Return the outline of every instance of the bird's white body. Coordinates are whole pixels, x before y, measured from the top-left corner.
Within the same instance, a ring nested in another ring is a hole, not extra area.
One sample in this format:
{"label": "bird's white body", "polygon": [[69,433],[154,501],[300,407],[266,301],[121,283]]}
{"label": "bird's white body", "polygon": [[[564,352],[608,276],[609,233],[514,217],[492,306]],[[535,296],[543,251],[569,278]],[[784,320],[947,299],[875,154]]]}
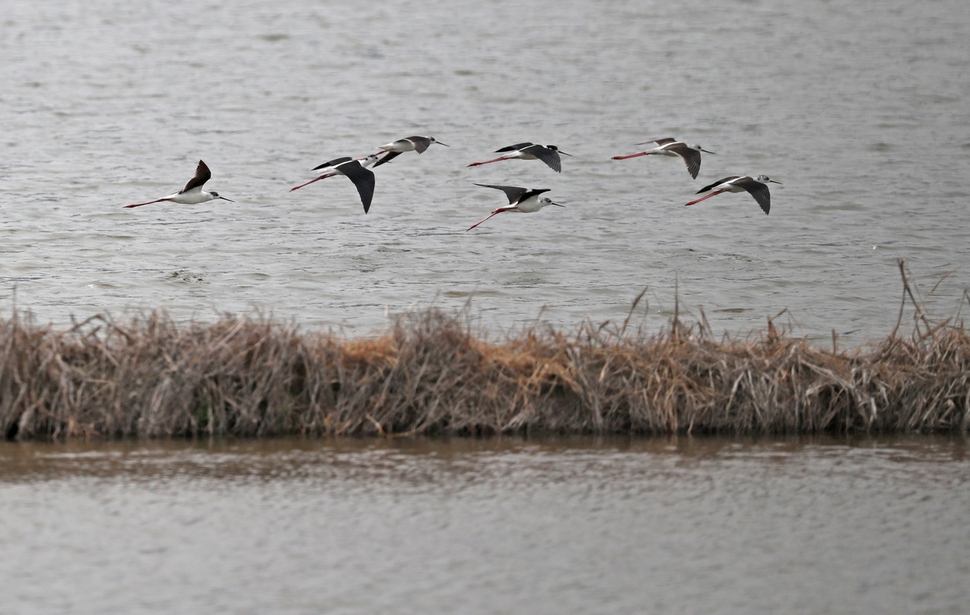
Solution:
{"label": "bird's white body", "polygon": [[184,193],[176,193],[163,198],[160,200],[181,204],[185,204],[189,205],[198,204],[221,198],[216,194],[202,190],[201,187],[196,187]]}
{"label": "bird's white body", "polygon": [[405,152],[416,151],[423,153],[431,144],[448,145],[436,140],[434,137],[428,137],[414,136],[398,140],[381,146],[381,150],[388,152],[403,153]]}
{"label": "bird's white body", "polygon": [[519,150],[505,156],[506,159],[536,160],[538,157],[531,153],[523,150]]}
{"label": "bird's white body", "polygon": [[554,203],[548,197],[531,196],[517,203],[512,209],[522,213],[533,213],[537,212],[547,205],[559,205]]}
{"label": "bird's white body", "polygon": [[402,139],[394,142],[379,146],[380,149],[386,152],[404,153],[405,152],[415,151],[414,143],[406,139]]}

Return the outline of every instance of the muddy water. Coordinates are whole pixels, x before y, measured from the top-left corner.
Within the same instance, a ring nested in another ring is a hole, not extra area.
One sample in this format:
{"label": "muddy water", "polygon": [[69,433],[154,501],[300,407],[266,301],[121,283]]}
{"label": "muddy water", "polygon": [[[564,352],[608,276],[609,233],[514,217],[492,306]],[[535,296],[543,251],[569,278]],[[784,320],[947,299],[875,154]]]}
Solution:
{"label": "muddy water", "polygon": [[722,439],[628,440],[277,441],[232,443],[0,444],[0,553],[0,612],[7,613],[576,613],[963,613],[970,602],[970,464],[967,443],[942,437],[852,441],[803,439],[758,441]]}

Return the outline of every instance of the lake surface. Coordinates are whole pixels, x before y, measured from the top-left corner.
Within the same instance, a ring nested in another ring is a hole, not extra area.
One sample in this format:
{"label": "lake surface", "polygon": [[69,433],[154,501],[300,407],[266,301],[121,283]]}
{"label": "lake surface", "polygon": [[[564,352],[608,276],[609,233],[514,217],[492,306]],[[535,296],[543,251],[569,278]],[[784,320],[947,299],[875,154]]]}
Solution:
{"label": "lake surface", "polygon": [[[864,3],[842,0],[717,1],[693,4],[640,0],[610,2],[556,1],[223,2],[70,0],[5,5],[0,28],[0,310],[32,310],[42,322],[163,308],[179,319],[213,319],[222,312],[270,314],[311,328],[338,327],[356,335],[385,327],[387,315],[429,305],[457,310],[467,303],[487,328],[502,331],[539,319],[569,329],[585,319],[622,321],[639,291],[649,289],[637,317],[650,329],[665,324],[678,292],[682,310],[704,311],[715,330],[743,335],[778,313],[801,334],[828,337],[833,328],[853,344],[883,336],[893,327],[902,291],[896,261],[904,258],[935,314],[952,315],[970,283],[970,36],[970,5],[962,0]],[[287,189],[314,176],[307,170],[332,157],[373,153],[378,145],[411,134],[431,134],[452,146],[404,156],[378,169],[375,202],[365,217],[352,184],[342,176],[288,193]],[[471,233],[463,229],[505,202],[502,194],[474,183],[544,187],[568,208],[496,217]],[[785,185],[772,185],[772,214],[766,217],[747,194],[726,194],[687,208],[697,189],[726,175],[767,174]],[[668,135],[711,149],[695,182],[679,160],[651,157],[614,162],[610,156],[637,152],[637,142]],[[214,172],[208,187],[237,202],[121,208],[178,191],[201,157]],[[536,161],[513,161],[467,169],[499,147],[522,141],[557,144],[567,153],[560,176]]]}
{"label": "lake surface", "polygon": [[970,596],[970,462],[966,440],[920,437],[847,441],[835,439],[749,440],[715,439],[389,440],[282,440],[231,443],[0,444],[0,553],[0,613],[528,613],[532,614],[667,613],[965,613]]}

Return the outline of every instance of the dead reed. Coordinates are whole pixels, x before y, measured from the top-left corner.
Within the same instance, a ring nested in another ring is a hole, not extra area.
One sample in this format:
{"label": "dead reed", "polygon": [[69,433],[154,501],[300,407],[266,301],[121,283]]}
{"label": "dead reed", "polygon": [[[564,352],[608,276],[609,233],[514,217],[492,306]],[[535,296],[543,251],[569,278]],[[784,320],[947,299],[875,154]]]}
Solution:
{"label": "dead reed", "polygon": [[0,427],[8,439],[90,437],[186,437],[209,436],[475,434],[543,432],[566,433],[764,433],[969,431],[970,419],[970,336],[957,317],[933,324],[923,312],[903,274],[904,298],[916,309],[913,333],[899,336],[899,324],[883,342],[853,351],[823,350],[772,325],[747,339],[715,340],[703,321],[688,327],[676,315],[664,331],[651,335],[628,331],[628,322],[615,327],[584,325],[571,334],[535,327],[494,343],[475,333],[466,317],[430,310],[400,317],[379,337],[348,340],[265,320],[227,317],[214,324],[179,324],[158,312],[122,324],[99,315],[62,332],[17,315],[0,322]]}

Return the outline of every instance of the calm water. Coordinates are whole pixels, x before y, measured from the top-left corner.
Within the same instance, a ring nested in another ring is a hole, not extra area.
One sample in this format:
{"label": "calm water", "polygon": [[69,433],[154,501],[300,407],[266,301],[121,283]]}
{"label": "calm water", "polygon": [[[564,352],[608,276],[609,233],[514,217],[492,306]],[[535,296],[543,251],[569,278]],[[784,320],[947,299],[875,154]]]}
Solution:
{"label": "calm water", "polygon": [[[648,286],[647,327],[660,326],[673,306],[675,283],[688,309],[704,308],[715,329],[744,334],[787,307],[800,333],[827,336],[833,327],[859,344],[891,330],[901,292],[895,261],[904,257],[925,291],[949,273],[929,301],[938,314],[952,314],[970,283],[970,156],[970,5],[963,0],[861,2],[784,0],[773,2],[553,1],[223,2],[70,0],[5,5],[0,25],[0,307],[33,310],[43,322],[162,307],[181,318],[211,319],[218,313],[262,311],[312,327],[343,327],[356,334],[384,327],[386,315],[429,304],[458,309],[468,300],[487,327],[501,330],[539,318],[561,326],[624,318],[636,293]],[[288,194],[288,188],[313,176],[306,170],[337,155],[362,155],[407,134],[432,134],[453,146],[404,156],[378,170],[377,197],[366,217],[350,182],[340,177]],[[501,193],[474,186],[474,182],[546,187],[569,208],[498,217],[470,234],[463,229],[504,202]],[[747,195],[723,195],[690,209],[682,206],[700,186],[727,175],[765,173],[780,181],[767,218]],[[705,157],[699,180],[692,181],[679,160],[652,157],[612,162],[611,155],[636,152],[635,142],[668,135],[703,144],[719,155]],[[201,158],[214,170],[209,187],[238,202],[122,210],[122,205],[176,192]],[[515,161],[468,169],[498,147],[523,140],[557,144],[570,153],[559,176],[537,162]]]}
{"label": "calm water", "polygon": [[966,441],[919,438],[848,443],[835,441],[634,440],[323,442],[279,441],[233,444],[0,445],[0,580],[2,613],[532,613],[537,614],[652,613],[965,613],[970,596],[970,463]]}

